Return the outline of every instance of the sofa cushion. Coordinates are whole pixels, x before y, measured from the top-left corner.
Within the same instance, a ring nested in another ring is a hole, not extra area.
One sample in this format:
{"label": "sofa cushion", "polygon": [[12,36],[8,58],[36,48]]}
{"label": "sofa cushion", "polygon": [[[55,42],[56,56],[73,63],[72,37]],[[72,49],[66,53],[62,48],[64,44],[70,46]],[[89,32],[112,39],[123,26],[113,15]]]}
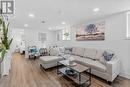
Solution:
{"label": "sofa cushion", "polygon": [[105,60],[103,56],[104,50],[100,49],[98,50],[97,51],[96,56],[95,56],[98,61],[99,59],[99,62],[105,65],[106,65],[106,64]]}
{"label": "sofa cushion", "polygon": [[87,58],[75,58],[75,61],[78,62],[79,62],[79,63],[92,68],[93,69],[103,72],[106,72],[107,71],[106,66],[98,61],[95,61],[91,59]]}
{"label": "sofa cushion", "polygon": [[97,50],[95,58],[98,60],[101,60],[99,59],[103,57],[104,50],[100,50],[102,49],[98,50]]}
{"label": "sofa cushion", "polygon": [[44,63],[48,63],[57,62],[61,60],[63,60],[63,58],[62,57],[54,56],[43,56],[38,59],[40,60]]}
{"label": "sofa cushion", "polygon": [[84,54],[84,48],[78,47],[73,47],[72,55],[73,54],[74,55],[83,56]]}
{"label": "sofa cushion", "polygon": [[84,55],[83,57],[90,58],[95,60],[96,59],[95,55],[96,57],[96,53],[97,51],[95,49],[85,48]]}
{"label": "sofa cushion", "polygon": [[57,48],[50,48],[50,53],[49,51],[50,56],[58,56],[59,54],[59,49]]}
{"label": "sofa cushion", "polygon": [[70,61],[74,61],[82,58],[82,57],[74,55],[71,55],[69,58]]}
{"label": "sofa cushion", "polygon": [[64,53],[65,52],[65,48],[63,47],[59,47],[59,51],[60,53]]}

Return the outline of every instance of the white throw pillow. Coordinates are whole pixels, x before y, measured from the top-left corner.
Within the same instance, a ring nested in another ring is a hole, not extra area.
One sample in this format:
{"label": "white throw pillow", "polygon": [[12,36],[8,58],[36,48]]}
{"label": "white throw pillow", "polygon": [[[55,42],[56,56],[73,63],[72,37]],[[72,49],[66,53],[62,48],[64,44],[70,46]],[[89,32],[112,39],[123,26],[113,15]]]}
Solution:
{"label": "white throw pillow", "polygon": [[59,47],[59,51],[60,53],[64,53],[65,49],[64,47]]}

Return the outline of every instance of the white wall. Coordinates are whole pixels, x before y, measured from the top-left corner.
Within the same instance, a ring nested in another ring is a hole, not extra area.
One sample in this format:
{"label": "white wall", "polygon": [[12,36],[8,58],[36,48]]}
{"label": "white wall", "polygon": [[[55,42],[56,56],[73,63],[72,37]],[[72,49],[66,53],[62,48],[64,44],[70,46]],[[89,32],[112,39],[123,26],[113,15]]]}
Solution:
{"label": "white wall", "polygon": [[9,71],[11,68],[11,63],[12,55],[11,55],[14,51],[15,53],[15,50],[19,48],[22,40],[22,36],[24,35],[24,30],[19,28],[10,28],[8,34],[9,39],[13,38],[13,40],[11,44],[10,49],[8,51],[5,55],[5,57],[1,65],[1,74],[2,76],[7,75],[9,75]]}
{"label": "white wall", "polygon": [[18,49],[20,48],[21,43],[23,39],[24,33],[24,29],[16,28],[11,28],[10,33],[11,31],[10,35],[11,33],[11,38],[13,38],[13,43],[12,41],[11,48],[12,52],[14,52]]}
{"label": "white wall", "polygon": [[[38,50],[40,48],[51,46],[55,44],[56,43],[54,43],[56,39],[55,34],[53,31],[38,29],[37,30],[35,29],[31,30],[33,29],[25,29],[25,45],[26,49],[25,47],[26,51],[25,49],[26,53],[25,51],[25,57],[28,58],[28,54],[27,56],[28,52],[27,54],[28,46],[37,46]],[[42,42],[38,40],[38,33],[46,33],[47,37],[47,39],[43,44]]]}
{"label": "white wall", "polygon": [[[71,35],[71,40],[69,41],[57,41],[57,45],[62,46],[74,46],[87,47],[91,48],[106,49],[110,49],[114,51],[115,51],[115,52],[120,60],[121,60],[121,71],[120,75],[126,77],[130,79],[130,40],[126,40],[126,13],[119,13],[121,14],[116,14],[108,17],[95,20],[84,23],[83,25],[85,24],[98,22],[99,21],[105,21],[105,40],[103,41],[76,41],[75,35],[76,37],[76,31],[77,25],[72,27],[71,32],[72,32]],[[61,31],[57,31],[56,34],[59,32]],[[80,26],[79,24],[78,26]]]}

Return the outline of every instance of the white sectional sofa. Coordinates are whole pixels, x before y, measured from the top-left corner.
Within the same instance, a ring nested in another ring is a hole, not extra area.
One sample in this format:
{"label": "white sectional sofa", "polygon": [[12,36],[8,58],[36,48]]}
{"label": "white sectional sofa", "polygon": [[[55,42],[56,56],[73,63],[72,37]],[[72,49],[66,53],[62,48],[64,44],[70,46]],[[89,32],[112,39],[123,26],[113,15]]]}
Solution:
{"label": "white sectional sofa", "polygon": [[59,57],[59,52],[58,48],[50,48],[52,49],[47,49],[49,50],[48,54],[50,55],[46,56],[41,56],[38,61],[39,65],[43,67],[45,69],[46,69],[57,66],[57,62],[63,60],[64,58],[60,56]]}
{"label": "white sectional sofa", "polygon": [[[69,59],[84,65],[90,67],[91,67],[92,72],[91,73],[106,80],[111,82],[117,77],[120,72],[120,61],[116,56],[114,52],[107,50],[101,50],[86,48],[77,47],[73,47],[72,50],[71,57],[70,55]],[[57,61],[63,60],[64,59],[60,56],[59,55],[60,51],[59,53],[59,49],[54,49],[56,50],[52,49],[54,50],[50,51],[50,56],[46,56],[40,57],[40,64],[42,64],[42,65],[45,69],[56,66],[57,65]],[[110,61],[106,61],[103,56],[104,51],[106,51],[110,53],[113,53],[114,55]],[[63,48],[62,51],[63,53]]]}
{"label": "white sectional sofa", "polygon": [[39,58],[39,65],[43,67],[45,69],[51,68],[52,67],[57,66],[57,62],[63,60],[63,58],[58,56],[43,56]]}
{"label": "white sectional sofa", "polygon": [[[107,50],[100,50],[87,48],[73,47],[73,49],[72,54],[70,58],[72,61],[72,59],[77,62],[86,66],[91,67],[92,73],[93,74],[106,80],[111,82],[119,75],[120,71],[120,61],[116,56],[114,52]],[[105,61],[104,57],[103,56],[104,51],[106,51],[110,52],[114,54],[113,58],[109,61]]]}

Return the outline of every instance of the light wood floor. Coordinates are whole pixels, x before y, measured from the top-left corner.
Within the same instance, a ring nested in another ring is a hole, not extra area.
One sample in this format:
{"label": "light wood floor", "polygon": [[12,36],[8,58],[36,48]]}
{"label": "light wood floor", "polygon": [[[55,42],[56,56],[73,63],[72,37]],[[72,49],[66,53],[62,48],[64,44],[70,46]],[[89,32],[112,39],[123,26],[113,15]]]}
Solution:
{"label": "light wood floor", "polygon": [[[56,68],[53,68],[46,71],[43,69],[39,68],[38,63],[37,65],[37,60],[34,61],[34,60],[25,59],[24,56],[17,53],[16,52],[13,56],[12,63],[12,69],[9,76],[5,76],[4,78],[0,79],[0,87],[76,87],[73,85],[75,85],[72,81],[65,77],[60,76],[62,75],[57,75],[56,72]],[[95,76],[92,76],[92,83],[91,87],[130,87],[130,80],[120,77],[117,77],[116,79],[111,85],[109,84],[105,81]]]}

